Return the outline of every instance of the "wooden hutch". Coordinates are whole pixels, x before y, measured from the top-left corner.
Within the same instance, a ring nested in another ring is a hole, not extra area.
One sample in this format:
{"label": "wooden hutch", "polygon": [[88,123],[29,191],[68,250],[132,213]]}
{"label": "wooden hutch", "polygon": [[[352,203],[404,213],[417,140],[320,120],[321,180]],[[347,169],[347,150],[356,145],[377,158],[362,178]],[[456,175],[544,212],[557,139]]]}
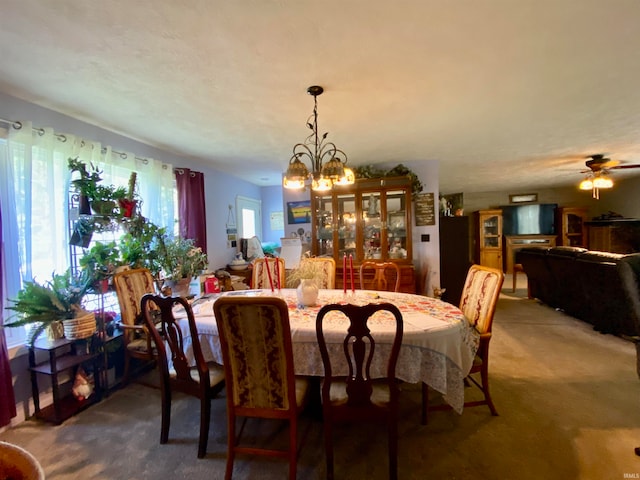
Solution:
{"label": "wooden hutch", "polygon": [[336,185],[328,192],[311,192],[312,218],[312,254],[319,257],[326,256],[332,257],[336,263],[336,288],[343,288],[343,256],[353,257],[355,287],[359,288],[359,266],[363,260],[388,261],[397,263],[401,270],[401,291],[414,294],[416,289],[414,268],[412,262],[412,245],[411,228],[412,216],[411,181],[410,177],[384,177],[368,179],[357,179],[354,184],[342,186]]}
{"label": "wooden hutch", "polygon": [[502,209],[491,209],[489,210],[482,210],[474,212],[475,230],[475,261],[477,264],[502,270],[503,266],[502,225]]}

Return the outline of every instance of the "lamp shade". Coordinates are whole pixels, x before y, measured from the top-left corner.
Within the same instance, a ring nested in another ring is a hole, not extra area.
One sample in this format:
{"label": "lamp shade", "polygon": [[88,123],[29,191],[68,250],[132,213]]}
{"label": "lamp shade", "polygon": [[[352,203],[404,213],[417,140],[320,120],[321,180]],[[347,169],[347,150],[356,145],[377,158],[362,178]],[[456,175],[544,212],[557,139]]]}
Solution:
{"label": "lamp shade", "polygon": [[593,186],[593,181],[589,178],[585,178],[579,185],[579,189],[584,190],[592,190]]}

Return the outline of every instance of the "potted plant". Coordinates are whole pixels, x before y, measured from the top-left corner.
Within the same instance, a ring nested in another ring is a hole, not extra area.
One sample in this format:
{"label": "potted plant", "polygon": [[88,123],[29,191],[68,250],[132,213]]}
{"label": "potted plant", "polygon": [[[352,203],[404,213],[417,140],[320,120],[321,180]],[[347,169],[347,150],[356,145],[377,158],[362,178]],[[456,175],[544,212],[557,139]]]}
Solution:
{"label": "potted plant", "polygon": [[[4,327],[18,327],[32,325],[33,327],[29,333],[28,341],[31,346],[42,332],[48,330],[49,338],[61,338],[60,332],[64,330],[64,321],[85,318],[93,316],[93,330],[95,330],[95,314],[84,311],[81,306],[82,300],[90,285],[90,280],[87,274],[83,272],[75,276],[69,268],[64,274],[53,274],[52,279],[44,284],[40,284],[35,281],[26,282],[22,290],[18,292],[17,300],[8,300],[13,304],[6,308],[17,313],[15,320],[5,323]],[[83,334],[87,331],[82,327]],[[74,325],[74,333],[76,330],[76,325]]]}
{"label": "potted plant", "polygon": [[120,255],[116,243],[113,241],[108,243],[96,242],[93,247],[85,252],[78,262],[80,266],[86,273],[90,280],[93,289],[98,292],[106,292],[109,280],[120,263]]}
{"label": "potted plant", "polygon": [[166,236],[161,238],[159,256],[158,261],[162,269],[163,277],[165,281],[165,287],[169,287],[174,295],[187,296],[189,291],[189,283],[194,276],[200,273],[208,267],[208,262],[207,255],[202,252],[201,248],[195,246],[194,240],[184,238],[179,236],[171,237]]}
{"label": "potted plant", "polygon": [[118,199],[118,203],[120,207],[122,216],[127,218],[132,217],[134,211],[136,207],[138,202],[136,198],[136,193],[135,191],[137,174],[136,172],[132,172],[129,179],[128,188],[125,193],[123,197]]}
{"label": "potted plant", "polygon": [[107,216],[112,216],[116,207],[119,198],[123,198],[126,194],[126,189],[123,187],[116,187],[113,185],[107,185],[97,184],[90,197],[91,203],[91,208],[96,215]]}
{"label": "potted plant", "polygon": [[141,216],[123,219],[123,224],[126,228],[126,232],[120,239],[118,246],[120,253],[122,265],[127,265],[131,268],[145,268],[149,269],[156,280],[159,281],[162,267],[159,261],[162,240],[165,234],[165,229],[158,226]]}
{"label": "potted plant", "polygon": [[92,218],[85,217],[81,217],[73,223],[74,225],[72,235],[69,241],[69,245],[86,248],[89,246],[96,226]]}
{"label": "potted plant", "polygon": [[79,196],[80,214],[91,214],[89,203],[90,199],[94,197],[97,184],[102,180],[101,176],[102,172],[93,164],[89,167],[77,157],[68,159],[68,167],[71,173],[79,173],[79,178],[77,175],[71,180],[76,192]]}

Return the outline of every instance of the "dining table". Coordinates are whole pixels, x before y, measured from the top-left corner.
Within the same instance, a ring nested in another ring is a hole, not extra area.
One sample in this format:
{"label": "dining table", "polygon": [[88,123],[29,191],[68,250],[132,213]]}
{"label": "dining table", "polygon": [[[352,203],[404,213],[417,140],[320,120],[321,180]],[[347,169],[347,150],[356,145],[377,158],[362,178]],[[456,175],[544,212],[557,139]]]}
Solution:
{"label": "dining table", "polygon": [[[403,337],[396,370],[396,378],[405,382],[414,383],[425,382],[428,386],[442,394],[445,401],[458,413],[462,413],[464,402],[464,379],[470,371],[479,343],[479,333],[466,319],[458,307],[435,298],[415,294],[362,290],[320,290],[315,306],[304,306],[299,303],[296,289],[231,291],[196,299],[192,304],[198,335],[205,360],[222,364],[222,355],[216,322],[213,313],[213,305],[219,296],[276,296],[283,299],[288,307],[292,344],[295,375],[323,377],[324,369],[317,342],[316,329],[316,317],[321,307],[329,303],[365,305],[363,304],[389,302],[398,307],[403,317]],[[368,325],[376,341],[376,349],[371,368],[371,378],[386,377],[386,362],[395,330],[395,322],[389,312],[378,312],[369,319]],[[324,318],[324,332],[330,356],[337,359],[343,352],[343,344],[349,320],[338,312],[332,312]],[[179,320],[184,339],[186,355],[193,361],[191,337],[185,313],[178,311],[174,313]],[[344,371],[337,370],[336,374],[347,374],[345,360],[336,364],[344,366]]]}

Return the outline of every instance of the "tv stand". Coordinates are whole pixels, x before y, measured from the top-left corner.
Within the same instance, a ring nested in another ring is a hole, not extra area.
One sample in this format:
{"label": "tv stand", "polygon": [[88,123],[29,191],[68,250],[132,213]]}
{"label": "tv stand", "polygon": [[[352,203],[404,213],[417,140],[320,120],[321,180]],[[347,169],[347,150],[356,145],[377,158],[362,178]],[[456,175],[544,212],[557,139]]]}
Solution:
{"label": "tv stand", "polygon": [[513,268],[515,261],[515,255],[518,250],[527,247],[552,247],[556,246],[556,235],[512,235],[508,236],[505,236],[505,253],[504,257],[506,262],[505,269],[505,273],[513,273]]}

